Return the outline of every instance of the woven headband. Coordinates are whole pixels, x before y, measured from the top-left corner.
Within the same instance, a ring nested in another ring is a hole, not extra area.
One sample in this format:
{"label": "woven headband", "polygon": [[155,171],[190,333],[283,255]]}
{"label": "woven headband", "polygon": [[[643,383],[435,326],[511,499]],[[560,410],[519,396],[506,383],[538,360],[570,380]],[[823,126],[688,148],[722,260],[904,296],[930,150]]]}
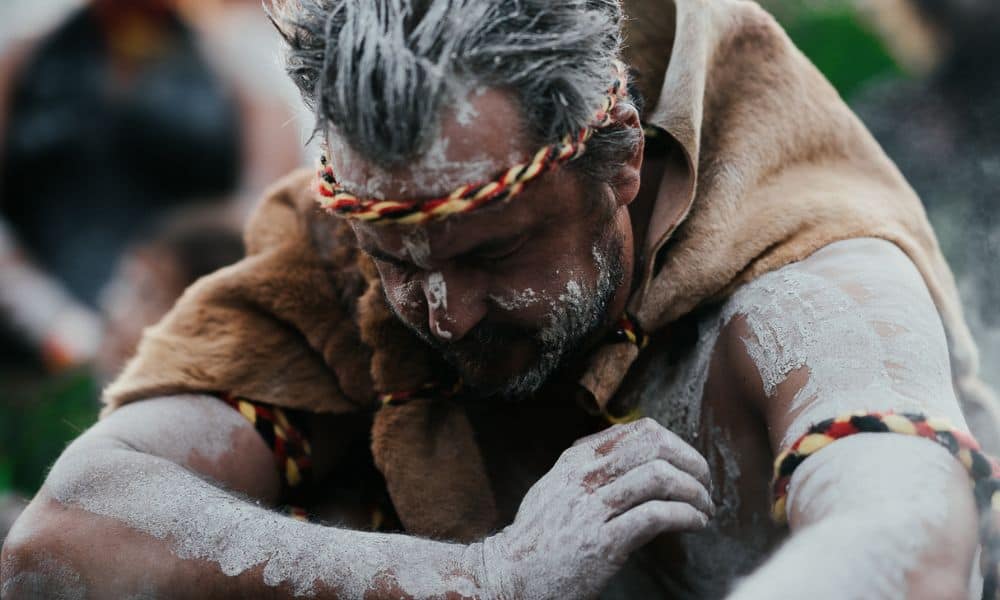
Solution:
{"label": "woven headband", "polygon": [[586,144],[596,131],[612,124],[612,112],[617,103],[627,96],[627,70],[621,62],[615,62],[615,80],[591,124],[581,130],[576,136],[568,135],[559,142],[545,147],[534,154],[531,160],[511,167],[489,182],[464,185],[448,195],[438,198],[419,200],[389,200],[360,198],[344,190],[336,180],[329,158],[323,153],[319,173],[319,203],[322,208],[336,216],[380,224],[419,224],[474,210],[488,204],[507,201],[522,192],[525,185],[547,171],[581,156],[586,151]]}

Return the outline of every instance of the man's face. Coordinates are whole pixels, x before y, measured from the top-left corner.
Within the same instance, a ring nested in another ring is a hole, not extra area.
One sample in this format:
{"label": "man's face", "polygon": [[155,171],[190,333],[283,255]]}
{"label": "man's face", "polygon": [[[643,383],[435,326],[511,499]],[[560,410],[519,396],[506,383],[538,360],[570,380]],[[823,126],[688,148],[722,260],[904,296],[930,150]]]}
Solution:
{"label": "man's face", "polygon": [[[564,166],[541,176],[509,202],[425,225],[353,224],[361,248],[373,258],[381,276],[389,304],[401,321],[437,350],[453,365],[467,385],[485,396],[520,397],[533,393],[585,340],[609,321],[608,311],[631,269],[631,245],[627,213],[618,209],[608,185],[589,183]],[[387,173],[354,156],[348,149],[334,146],[331,158],[338,180],[353,193],[395,198],[432,197],[448,193],[462,184],[485,180],[537,151],[524,142],[511,124],[520,122],[514,104],[501,92],[487,91],[469,96],[472,117],[445,117],[438,143],[417,162]]]}

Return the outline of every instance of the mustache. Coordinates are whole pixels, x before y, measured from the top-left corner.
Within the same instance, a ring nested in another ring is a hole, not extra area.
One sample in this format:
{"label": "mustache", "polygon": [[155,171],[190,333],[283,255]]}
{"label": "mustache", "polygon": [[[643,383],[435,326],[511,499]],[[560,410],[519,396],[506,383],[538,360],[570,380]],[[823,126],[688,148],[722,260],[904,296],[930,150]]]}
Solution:
{"label": "mustache", "polygon": [[418,332],[421,338],[434,349],[442,353],[448,360],[460,356],[466,361],[477,363],[481,360],[488,360],[489,356],[499,347],[505,346],[517,341],[528,339],[537,341],[538,333],[513,324],[484,321],[478,324],[459,340],[452,342],[440,340],[426,332]]}

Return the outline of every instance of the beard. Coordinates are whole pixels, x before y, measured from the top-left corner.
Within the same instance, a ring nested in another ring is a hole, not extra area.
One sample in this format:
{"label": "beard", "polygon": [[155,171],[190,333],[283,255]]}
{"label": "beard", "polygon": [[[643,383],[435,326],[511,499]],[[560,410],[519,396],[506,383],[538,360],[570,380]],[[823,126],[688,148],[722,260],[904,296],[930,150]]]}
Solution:
{"label": "beard", "polygon": [[[468,388],[478,397],[518,400],[532,395],[576,353],[580,350],[583,343],[605,324],[609,304],[623,281],[622,240],[614,235],[604,252],[595,244],[592,252],[599,275],[593,288],[572,279],[558,298],[549,300],[551,308],[546,326],[533,330],[510,324],[482,322],[456,342],[444,342],[400,319],[427,344],[439,352],[446,362],[454,368]],[[509,349],[527,341],[533,346],[534,357],[529,364],[513,374],[499,377],[486,375],[490,366]]]}

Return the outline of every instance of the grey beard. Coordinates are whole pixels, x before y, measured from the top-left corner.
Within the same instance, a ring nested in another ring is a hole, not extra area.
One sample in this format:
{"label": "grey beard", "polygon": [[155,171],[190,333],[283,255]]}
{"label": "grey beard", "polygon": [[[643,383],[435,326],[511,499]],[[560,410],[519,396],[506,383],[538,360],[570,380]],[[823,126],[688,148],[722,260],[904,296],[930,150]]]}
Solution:
{"label": "grey beard", "polygon": [[[585,288],[575,281],[570,281],[558,299],[550,301],[552,307],[548,324],[533,337],[540,350],[540,356],[530,367],[501,383],[488,386],[476,385],[475,381],[466,380],[466,384],[480,396],[516,400],[525,398],[537,392],[548,379],[563,366],[564,362],[583,341],[603,325],[610,302],[624,278],[624,269],[621,259],[621,241],[613,242],[605,255],[595,244],[592,253],[599,272],[595,288],[591,290]],[[441,353],[444,359],[462,374],[462,364],[470,358],[456,355],[448,344],[432,338],[427,332],[412,326],[397,313],[397,318],[426,343]],[[489,352],[485,352],[475,360],[483,361],[488,360]],[[484,340],[484,350],[497,350],[486,347],[489,340]],[[395,311],[393,304],[387,301],[391,309]]]}
{"label": "grey beard", "polygon": [[622,267],[618,252],[611,265],[595,246],[593,253],[598,269],[598,279],[595,289],[589,294],[572,280],[568,285],[565,293],[558,298],[558,303],[554,303],[549,325],[542,330],[535,339],[541,349],[541,356],[528,370],[513,377],[495,391],[496,395],[510,399],[524,398],[533,394],[562,366],[564,361],[591,334],[603,324],[609,304],[622,278]]}

